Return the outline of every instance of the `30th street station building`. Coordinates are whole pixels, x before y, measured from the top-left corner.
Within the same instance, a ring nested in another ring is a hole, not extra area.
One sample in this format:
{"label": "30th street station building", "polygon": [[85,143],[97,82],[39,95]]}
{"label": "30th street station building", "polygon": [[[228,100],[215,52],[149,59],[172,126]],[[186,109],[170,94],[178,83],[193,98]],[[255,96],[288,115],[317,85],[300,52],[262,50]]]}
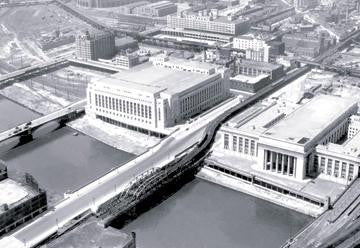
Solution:
{"label": "30th street station building", "polygon": [[[275,103],[265,106],[259,104],[229,121],[220,130],[224,150],[245,158],[257,161],[256,169],[298,180],[302,180],[315,174],[325,174],[327,179],[343,183],[347,183],[358,176],[359,158],[352,153],[360,154],[358,151],[354,151],[354,143],[358,142],[355,136],[351,142],[341,145],[336,143],[347,135],[350,117],[358,111],[357,101],[326,95],[320,95],[300,106],[290,107],[283,103]],[[341,149],[334,149],[334,146],[341,147]]]}

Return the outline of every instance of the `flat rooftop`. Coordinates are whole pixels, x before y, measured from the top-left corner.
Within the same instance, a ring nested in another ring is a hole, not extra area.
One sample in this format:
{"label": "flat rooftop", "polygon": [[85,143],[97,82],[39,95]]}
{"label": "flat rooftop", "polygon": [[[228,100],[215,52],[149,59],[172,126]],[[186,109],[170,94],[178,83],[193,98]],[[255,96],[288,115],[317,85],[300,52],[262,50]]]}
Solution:
{"label": "flat rooftop", "polygon": [[230,80],[243,82],[249,84],[255,84],[259,82],[261,80],[270,76],[266,74],[260,74],[256,76],[251,76],[240,74],[234,77],[230,78]]}
{"label": "flat rooftop", "polygon": [[303,145],[317,136],[327,127],[332,123],[338,119],[341,115],[352,107],[357,104],[356,100],[327,95],[318,95],[310,101],[306,103],[269,129],[263,134],[263,137],[294,143],[299,145]]}
{"label": "flat rooftop", "polygon": [[278,121],[281,121],[288,114],[294,111],[298,106],[298,105],[286,103],[287,104],[281,104],[277,102],[263,102],[257,104],[250,108],[244,111],[233,118],[227,123],[227,127],[235,130],[249,134],[256,135],[260,135],[267,130]]}
{"label": "flat rooftop", "polygon": [[352,157],[355,159],[359,160],[360,158],[360,133],[357,133],[355,136],[350,139],[346,140],[344,144],[339,144],[329,143],[325,145],[319,145],[318,144],[317,149],[321,150],[325,150],[335,155],[335,154],[339,154],[343,155],[344,154]]}
{"label": "flat rooftop", "polygon": [[[11,179],[7,178],[8,179],[1,180],[0,183],[0,206],[4,204],[6,204],[9,206],[20,202],[26,198],[32,197],[35,195],[33,190],[32,190],[27,186],[25,186]],[[1,214],[1,209],[0,212]]]}
{"label": "flat rooftop", "polygon": [[149,62],[133,67],[129,70],[119,72],[108,77],[95,81],[103,84],[107,84],[112,86],[142,91],[153,94],[161,92],[172,94],[180,93],[197,85],[208,79],[218,76],[218,74],[207,75],[185,71],[176,70],[162,67],[156,67],[150,62]]}
{"label": "flat rooftop", "polygon": [[279,64],[270,63],[261,61],[256,61],[244,59],[243,58],[239,64],[247,66],[252,66],[252,67],[268,69],[274,70],[279,68],[283,66]]}

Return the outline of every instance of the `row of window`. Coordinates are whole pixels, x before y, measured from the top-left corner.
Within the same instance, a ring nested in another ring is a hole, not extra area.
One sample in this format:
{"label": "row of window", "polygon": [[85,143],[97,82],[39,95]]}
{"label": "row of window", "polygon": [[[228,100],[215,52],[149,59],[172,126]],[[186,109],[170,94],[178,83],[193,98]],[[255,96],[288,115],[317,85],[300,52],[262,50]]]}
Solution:
{"label": "row of window", "polygon": [[279,192],[279,193],[291,196],[310,203],[313,204],[320,206],[324,206],[323,202],[311,199],[300,194],[295,193],[281,187],[271,184],[265,182],[260,180],[255,177],[255,178],[250,177],[222,167],[220,166],[215,165],[211,164],[207,164],[207,166],[211,168],[224,173],[238,178],[248,182],[253,182],[253,184],[275,191]]}
{"label": "row of window", "polygon": [[[314,158],[314,166],[316,171],[318,171],[327,175],[333,176],[336,178],[341,177],[339,178],[347,179],[352,180],[354,176],[354,164],[345,162],[339,160],[328,158],[321,156],[315,155]],[[348,177],[346,178],[346,173],[348,169]]]}
{"label": "row of window", "polygon": [[220,95],[222,91],[221,87],[222,85],[221,81],[213,85],[202,90],[197,92],[197,93],[187,97],[181,100],[180,105],[180,109],[182,113],[187,112],[193,109],[194,108],[198,107],[204,102],[213,98],[218,95]]}
{"label": "row of window", "polygon": [[[237,152],[246,154],[252,156],[257,156],[257,147],[256,149],[257,144],[256,144],[255,140],[250,139],[239,136],[233,135],[232,138],[232,151],[237,151]],[[229,143],[229,134],[224,134],[224,149],[229,150],[230,150]]]}
{"label": "row of window", "polygon": [[326,137],[322,143],[324,145],[330,143],[328,142],[335,143],[346,133],[347,129],[347,122],[344,122],[342,125],[335,130],[334,130]]}
{"label": "row of window", "polygon": [[102,95],[95,94],[95,106],[104,108],[116,111],[145,118],[150,119],[152,119],[152,112],[151,107],[143,104],[135,103],[124,100],[114,98]]}

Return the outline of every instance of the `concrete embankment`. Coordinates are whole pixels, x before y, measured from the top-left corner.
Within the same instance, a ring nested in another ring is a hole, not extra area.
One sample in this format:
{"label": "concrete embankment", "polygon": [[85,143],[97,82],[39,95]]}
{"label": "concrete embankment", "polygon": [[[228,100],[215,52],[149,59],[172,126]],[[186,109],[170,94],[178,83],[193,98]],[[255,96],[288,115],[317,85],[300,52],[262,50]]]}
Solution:
{"label": "concrete embankment", "polygon": [[325,209],[322,207],[291,197],[269,189],[252,184],[251,183],[215,170],[211,168],[205,166],[197,175],[198,178],[227,187],[253,196],[273,203],[296,211],[310,216],[315,217],[319,216]]}

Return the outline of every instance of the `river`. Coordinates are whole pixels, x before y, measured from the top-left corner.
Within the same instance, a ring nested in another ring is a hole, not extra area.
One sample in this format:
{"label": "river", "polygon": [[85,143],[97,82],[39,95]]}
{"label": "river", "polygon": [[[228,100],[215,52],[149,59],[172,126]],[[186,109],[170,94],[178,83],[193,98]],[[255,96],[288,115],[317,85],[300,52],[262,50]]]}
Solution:
{"label": "river", "polygon": [[128,232],[135,231],[137,235],[137,243],[139,248],[239,248],[278,248],[291,236],[312,220],[310,217],[251,196],[214,184],[199,179],[195,179],[162,203],[126,225],[122,230]]}
{"label": "river", "polygon": [[[312,219],[304,215],[247,195],[199,179],[195,179],[169,198],[131,222],[121,229],[127,232],[136,231],[139,248],[238,248],[272,248],[278,247],[288,238]],[[65,127],[44,135],[29,143],[11,150],[0,156],[7,164],[11,175],[28,172],[34,176],[42,187],[47,190],[50,204],[58,202],[66,190],[76,188],[103,174],[117,164],[118,165],[134,157],[134,155],[115,149],[89,137],[81,134],[74,136],[71,128]],[[4,130],[37,117],[37,114],[0,96],[0,129]]]}
{"label": "river", "polygon": [[[65,127],[43,135],[29,143],[13,149],[1,155],[0,158],[5,161],[8,167],[10,176],[15,176],[27,172],[34,176],[42,188],[47,190],[51,205],[52,204],[62,199],[63,193],[69,190],[73,190],[87,183],[109,171],[111,168],[124,163],[130,159],[135,157],[135,155],[111,147],[86,135],[81,134],[74,136],[74,130],[70,128]],[[0,99],[0,113],[6,113],[7,116],[0,115],[0,128],[5,129],[12,127],[17,124],[25,122],[37,117],[38,115],[29,110],[6,99]]]}

